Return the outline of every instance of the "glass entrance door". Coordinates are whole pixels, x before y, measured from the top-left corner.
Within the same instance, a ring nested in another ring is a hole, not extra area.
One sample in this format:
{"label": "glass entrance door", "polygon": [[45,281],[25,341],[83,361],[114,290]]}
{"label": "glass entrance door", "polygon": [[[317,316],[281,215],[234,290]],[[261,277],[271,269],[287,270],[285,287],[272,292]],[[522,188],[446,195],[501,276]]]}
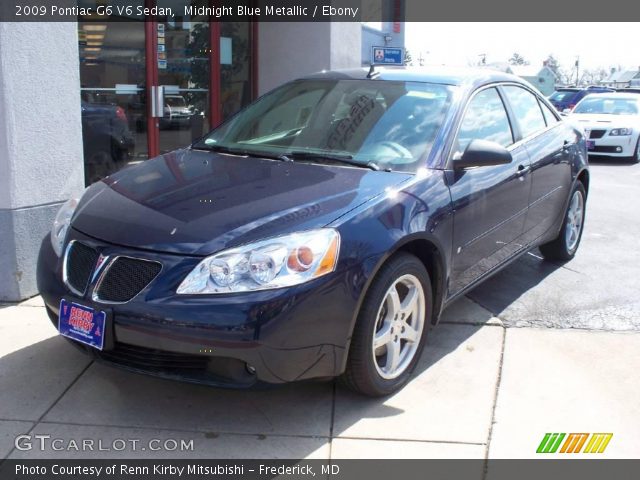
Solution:
{"label": "glass entrance door", "polygon": [[78,29],[81,96],[81,110],[85,171],[85,181],[87,185],[93,183],[125,166],[130,162],[148,158],[148,118],[146,98],[147,79],[146,74],[145,29],[143,22],[111,22],[83,21],[79,18]]}
{"label": "glass entrance door", "polygon": [[[159,17],[144,22],[118,16],[115,8],[111,17],[78,18],[78,28],[85,172],[87,186],[118,170],[168,151],[187,146],[251,101],[254,96],[253,69],[253,27],[250,23],[213,22],[207,17]],[[128,5],[142,7],[163,6],[168,0],[131,0]],[[78,0],[79,6],[95,8],[102,0]],[[186,3],[208,5],[214,0],[191,0]]]}
{"label": "glass entrance door", "polygon": [[169,21],[159,18],[155,27],[158,104],[159,154],[188,145],[194,140],[201,137],[210,130],[211,106],[210,90],[211,82],[210,56],[211,46],[210,24],[205,19],[191,18],[187,21]]}

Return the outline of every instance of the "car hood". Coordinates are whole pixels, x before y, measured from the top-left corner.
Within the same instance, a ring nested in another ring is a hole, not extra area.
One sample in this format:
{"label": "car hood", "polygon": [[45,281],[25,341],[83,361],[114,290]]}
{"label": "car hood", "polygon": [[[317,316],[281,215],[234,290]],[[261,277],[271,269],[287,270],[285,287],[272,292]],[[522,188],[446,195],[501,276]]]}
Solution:
{"label": "car hood", "polygon": [[620,115],[598,114],[573,114],[569,116],[570,120],[584,128],[607,128],[626,127],[640,124],[640,117],[637,115]]}
{"label": "car hood", "polygon": [[368,169],[241,157],[194,150],[179,150],[125,169],[89,188],[83,197],[72,220],[72,227],[85,234],[113,244],[162,252],[198,255],[206,255],[231,247],[281,234],[322,227],[367,201],[413,176],[405,173],[374,171]]}

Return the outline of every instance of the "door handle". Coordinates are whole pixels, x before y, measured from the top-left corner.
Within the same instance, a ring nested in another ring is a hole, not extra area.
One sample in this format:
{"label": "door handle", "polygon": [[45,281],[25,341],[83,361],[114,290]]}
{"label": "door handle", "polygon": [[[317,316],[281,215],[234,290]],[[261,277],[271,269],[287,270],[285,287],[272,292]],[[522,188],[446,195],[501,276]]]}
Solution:
{"label": "door handle", "polygon": [[566,151],[570,150],[570,148],[575,144],[568,140],[565,140],[563,144],[562,150],[566,152]]}
{"label": "door handle", "polygon": [[164,86],[151,86],[151,116],[155,118],[162,118],[164,115]]}
{"label": "door handle", "polygon": [[531,166],[530,165],[526,165],[520,164],[517,168],[516,176],[521,177],[531,170]]}

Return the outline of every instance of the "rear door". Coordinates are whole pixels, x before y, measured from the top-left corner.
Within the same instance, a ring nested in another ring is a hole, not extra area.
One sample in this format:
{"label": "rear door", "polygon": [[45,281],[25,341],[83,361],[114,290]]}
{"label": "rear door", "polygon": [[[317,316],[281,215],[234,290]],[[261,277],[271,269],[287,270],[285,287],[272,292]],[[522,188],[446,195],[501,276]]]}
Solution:
{"label": "rear door", "polygon": [[564,206],[571,180],[570,165],[570,156],[577,140],[572,132],[545,103],[532,91],[516,85],[506,85],[502,87],[506,99],[517,121],[524,145],[531,161],[531,187],[529,201],[529,208],[526,218],[522,242],[527,245],[532,243],[547,232],[564,212]]}
{"label": "rear door", "polygon": [[454,210],[454,229],[452,272],[449,290],[452,295],[469,285],[515,253],[520,247],[519,240],[523,232],[530,190],[529,160],[525,147],[515,144],[517,137],[511,123],[501,95],[495,86],[477,91],[468,103],[452,148],[452,156],[462,152],[473,139],[490,140],[510,149],[513,159],[510,164],[451,171],[449,184]]}

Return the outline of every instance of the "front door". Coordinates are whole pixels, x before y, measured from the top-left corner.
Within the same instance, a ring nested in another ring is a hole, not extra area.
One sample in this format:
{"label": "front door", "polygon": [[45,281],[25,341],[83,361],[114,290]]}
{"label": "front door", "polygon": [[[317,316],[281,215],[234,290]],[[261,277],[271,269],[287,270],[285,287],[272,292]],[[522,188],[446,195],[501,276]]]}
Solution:
{"label": "front door", "polygon": [[488,88],[479,92],[470,100],[454,144],[454,155],[462,153],[471,140],[479,139],[492,141],[510,149],[513,159],[511,164],[450,171],[450,189],[454,210],[453,254],[451,282],[449,292],[454,294],[472,283],[521,248],[518,241],[523,232],[530,187],[529,158],[524,146],[513,146],[514,136],[502,98],[496,88]]}

